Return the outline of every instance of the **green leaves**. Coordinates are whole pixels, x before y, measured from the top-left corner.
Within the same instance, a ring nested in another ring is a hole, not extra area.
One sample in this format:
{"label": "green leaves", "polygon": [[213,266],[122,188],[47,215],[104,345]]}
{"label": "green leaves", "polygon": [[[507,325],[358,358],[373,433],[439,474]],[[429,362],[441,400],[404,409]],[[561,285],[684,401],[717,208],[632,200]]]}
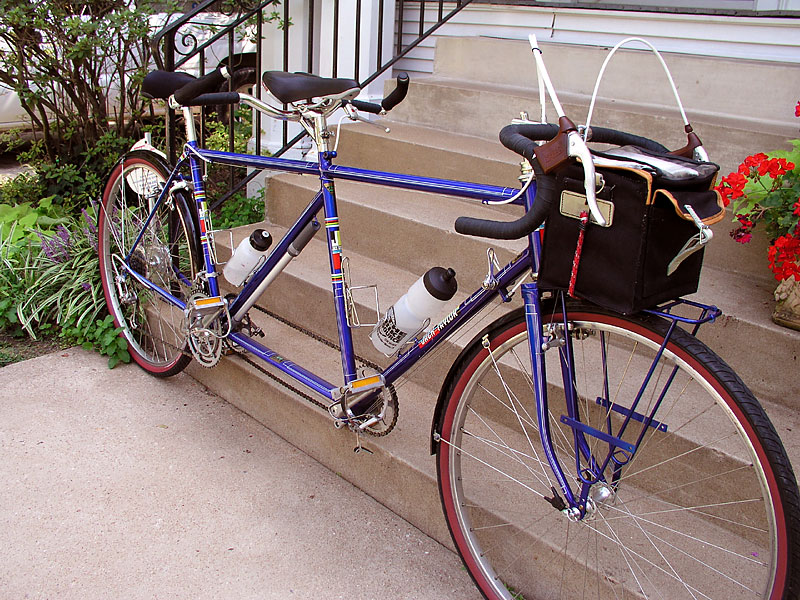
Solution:
{"label": "green leaves", "polygon": [[126,341],[120,335],[121,329],[116,327],[112,317],[106,314],[105,302],[99,275],[99,266],[94,237],[94,215],[86,211],[77,217],[52,217],[57,212],[50,198],[44,198],[36,208],[27,203],[16,205],[0,205],[0,317],[0,328],[13,335],[25,333],[34,339],[43,332],[50,334],[54,331],[67,342],[95,350],[109,357],[109,368],[131,360]]}
{"label": "green leaves", "polygon": [[108,315],[104,318],[95,320],[90,324],[83,326],[76,325],[67,327],[62,330],[62,337],[75,344],[79,344],[86,350],[96,350],[102,355],[108,356],[108,368],[113,368],[120,363],[128,363],[132,360],[127,348],[127,341],[119,335],[123,329],[115,327],[112,315]]}
{"label": "green leaves", "polygon": [[59,157],[75,158],[95,145],[103,134],[110,131],[125,138],[141,126],[140,118],[148,101],[141,97],[137,83],[151,64],[149,16],[155,12],[156,3],[150,0],[101,0],[88,3],[74,3],[61,0],[40,0],[33,2],[2,0],[0,4],[0,41],[4,50],[0,53],[0,83],[17,92],[24,109],[44,144],[40,145],[50,162]]}

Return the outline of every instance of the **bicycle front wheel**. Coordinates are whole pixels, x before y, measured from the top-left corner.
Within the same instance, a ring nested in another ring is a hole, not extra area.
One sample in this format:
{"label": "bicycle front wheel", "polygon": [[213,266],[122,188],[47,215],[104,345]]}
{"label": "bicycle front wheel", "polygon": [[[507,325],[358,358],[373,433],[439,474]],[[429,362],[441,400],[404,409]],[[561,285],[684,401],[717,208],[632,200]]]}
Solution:
{"label": "bicycle front wheel", "polygon": [[108,308],[127,343],[130,354],[137,364],[153,375],[165,377],[179,373],[191,360],[185,352],[186,340],[183,324],[183,311],[137,279],[132,271],[184,302],[188,297],[200,264],[195,229],[186,200],[180,191],[162,202],[147,224],[148,216],[155,205],[169,175],[169,170],[159,156],[153,153],[139,151],[126,155],[113,170],[104,189],[98,224],[98,249],[102,284]]}
{"label": "bicycle front wheel", "polygon": [[[757,401],[731,369],[708,348],[681,329],[674,332],[662,355],[658,353],[667,328],[664,319],[613,314],[587,304],[568,308],[566,334],[561,311],[553,309],[544,317],[547,340],[545,355],[549,405],[547,419],[554,450],[573,491],[591,485],[584,519],[569,519],[556,497],[564,497],[540,443],[526,324],[521,309],[501,319],[481,333],[463,355],[448,385],[438,423],[437,463],[441,500],[454,543],[468,570],[485,597],[513,599],[594,598],[735,599],[797,597],[797,487],[789,462],[775,431]],[[564,389],[577,390],[577,425],[567,417]],[[615,435],[637,448],[634,453],[608,441]],[[567,372],[564,359],[569,348],[574,356],[574,374]],[[593,476],[608,457],[612,456],[599,479]]]}

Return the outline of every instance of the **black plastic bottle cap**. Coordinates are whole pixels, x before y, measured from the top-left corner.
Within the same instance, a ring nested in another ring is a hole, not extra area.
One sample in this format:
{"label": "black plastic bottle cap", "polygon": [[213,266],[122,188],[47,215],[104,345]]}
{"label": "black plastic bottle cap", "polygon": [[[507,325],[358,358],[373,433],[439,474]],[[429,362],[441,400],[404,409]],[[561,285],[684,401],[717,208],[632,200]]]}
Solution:
{"label": "black plastic bottle cap", "polygon": [[446,301],[450,300],[455,294],[457,290],[457,282],[455,278],[456,273],[452,268],[434,267],[425,272],[423,280],[426,290],[435,298],[439,300]]}
{"label": "black plastic bottle cap", "polygon": [[256,250],[260,252],[264,252],[270,247],[272,240],[271,236],[268,231],[261,229],[255,229],[250,236],[250,245]]}

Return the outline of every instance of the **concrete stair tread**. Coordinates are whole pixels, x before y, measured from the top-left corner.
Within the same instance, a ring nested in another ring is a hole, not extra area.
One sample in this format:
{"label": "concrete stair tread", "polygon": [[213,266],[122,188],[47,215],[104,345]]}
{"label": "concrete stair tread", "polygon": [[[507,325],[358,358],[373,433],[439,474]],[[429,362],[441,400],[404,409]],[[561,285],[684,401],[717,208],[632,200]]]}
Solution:
{"label": "concrete stair tread", "polygon": [[[747,277],[706,267],[701,277],[699,291],[689,298],[719,306],[726,315],[718,323],[703,325],[698,336],[734,368],[758,397],[795,405],[800,391],[800,385],[795,378],[780,376],[796,369],[796,356],[800,355],[800,334],[773,324],[770,319],[770,287],[755,283]],[[330,279],[326,245],[318,238],[287,269],[287,273],[312,288],[305,290],[305,304],[299,304],[278,285],[284,279],[280,276],[263,298],[266,305],[285,307],[293,320],[302,320],[302,311],[313,306],[316,322],[328,328],[320,333],[332,339],[336,338],[330,292]],[[346,225],[342,230],[346,256],[350,258],[352,285],[378,285],[381,312],[385,310],[404,293],[438,254],[436,244],[427,249],[421,240],[413,250],[421,253],[424,261],[412,272],[347,248],[351,246]],[[458,267],[460,290],[451,306],[464,299],[468,293],[478,288],[486,272],[484,247],[476,247],[467,261],[473,267]],[[365,321],[372,320],[375,310],[371,292],[367,290],[356,294],[360,314]],[[367,337],[368,329],[354,333],[357,349],[364,348],[367,355],[381,364],[385,364],[385,358],[372,349]],[[249,226],[235,231],[235,244],[255,226]],[[279,238],[286,231],[283,227],[267,224],[274,236]],[[364,201],[380,205],[385,200],[367,197]],[[440,239],[441,232],[432,237]],[[431,382],[434,390],[438,384]]]}
{"label": "concrete stair tread", "polygon": [[800,465],[800,412],[796,408],[779,403],[770,401],[760,401],[774,426],[783,443],[790,461],[794,465]]}
{"label": "concrete stair tread", "polygon": [[[519,187],[518,181],[520,157],[503,146],[497,138],[497,131],[493,136],[479,137],[426,126],[420,126],[409,123],[391,121],[389,117],[378,122],[391,128],[388,134],[376,128],[354,125],[342,128],[339,154],[341,163],[371,169],[407,173],[449,179],[464,180],[493,185],[506,185]],[[391,144],[395,149],[392,153],[372,152],[362,158],[356,146],[373,148],[376,144]],[[432,164],[429,158],[430,152],[435,152],[440,159]],[[402,152],[402,160],[397,159]]]}
{"label": "concrete stair tread", "polygon": [[[330,340],[336,340],[338,336],[333,305],[326,244],[319,234],[270,286],[258,301],[259,305]],[[519,293],[510,303],[494,302],[455,336],[443,344],[432,356],[415,367],[417,380],[420,384],[437,393],[448,368],[462,348],[487,324],[519,304]],[[420,275],[373,259],[354,252],[345,252],[349,258],[352,285],[378,285],[381,314],[402,296]],[[380,365],[387,366],[390,360],[374,348],[368,337],[372,326],[353,329],[355,351]],[[439,315],[432,315],[432,322],[436,323],[479,287],[486,272],[482,271],[472,278],[465,276],[460,279],[460,289]],[[376,320],[374,295],[369,289],[353,294],[360,317],[365,323]],[[218,252],[220,259],[227,260],[229,253],[227,236],[218,236]],[[235,245],[257,225],[252,225],[232,230]],[[280,238],[287,229],[268,223],[262,223],[276,238]],[[222,278],[220,282],[225,292],[234,291]]]}
{"label": "concrete stair tread", "polygon": [[[443,171],[448,178],[479,180],[483,183],[518,186],[518,156],[502,147],[496,137],[498,130],[518,114],[509,112],[501,120],[491,112],[486,119],[496,119],[491,125],[465,118],[448,131],[437,129],[436,117],[428,119],[429,111],[422,111],[419,115],[414,112],[414,99],[411,97],[390,114],[397,119],[411,119],[411,123],[390,121],[394,133],[387,136],[374,128],[350,127],[342,135],[341,162],[381,170],[393,170],[439,177]],[[706,263],[720,269],[746,274],[755,281],[771,282],[771,276],[766,267],[766,251],[769,241],[763,231],[756,230],[754,239],[746,245],[734,242],[728,234],[735,226],[732,216],[713,226],[715,239],[706,252]],[[457,95],[464,93],[469,100],[472,93],[492,94],[495,100],[498,94],[511,94],[522,89],[509,86],[497,86],[458,80],[445,79],[435,76],[423,80],[422,85],[440,86]],[[474,150],[463,152],[460,148],[479,140],[479,135],[489,136],[482,143],[472,146]],[[685,144],[681,127],[673,143],[680,145]],[[527,106],[522,99],[514,96],[515,105]],[[721,167],[720,176],[727,174],[731,165]],[[414,122],[416,118],[427,119],[422,127]],[[469,133],[453,133],[460,127],[468,128]],[[505,154],[509,155],[505,163],[496,161],[494,157],[502,158]],[[713,159],[717,159],[717,151],[709,147]],[[647,135],[646,129],[633,132]],[[706,141],[714,142],[714,135],[710,135]],[[440,92],[428,90],[433,97]],[[663,142],[659,133],[652,135]],[[563,101],[569,102],[569,94]]]}
{"label": "concrete stair tread", "polygon": [[[312,405],[237,356],[225,358],[215,372],[192,365],[192,374],[216,392],[224,394],[230,401],[357,486],[447,546],[452,548],[438,503],[435,463],[429,452],[430,422],[436,395],[410,381],[401,381],[398,387],[399,413],[397,426],[389,436],[381,437],[362,436],[361,443],[369,452],[353,453],[357,443],[355,435],[347,430],[336,430],[325,411]],[[337,351],[287,326],[256,312],[253,321],[265,331],[264,343],[285,357],[300,364],[313,365],[315,371],[332,382],[342,381]],[[525,533],[524,537],[531,546],[548,544],[550,540],[536,541]],[[735,536],[720,531],[721,536],[735,540]],[[514,520],[510,515],[498,514],[498,518]],[[240,390],[230,390],[229,384]]]}
{"label": "concrete stair tread", "polygon": [[[349,259],[353,285],[366,285],[374,283],[374,277],[380,273],[381,285],[381,296],[384,295],[384,284],[386,297],[391,297],[390,302],[400,297],[419,276],[398,268],[352,252],[346,252]],[[299,256],[288,265],[284,273],[302,278],[324,291],[330,296],[331,290],[330,269],[327,254],[327,246],[322,238],[322,234],[318,233]],[[287,232],[289,228],[266,221],[261,223],[249,225],[232,230],[234,246],[236,245],[254,229],[259,226],[270,231],[274,239],[280,239]],[[226,260],[230,255],[228,240],[219,239],[220,259]],[[265,304],[269,304],[268,298],[270,293],[269,288],[265,296]],[[331,316],[333,314],[332,304],[329,300]],[[277,284],[281,278],[280,276],[273,285]]]}
{"label": "concrete stair tread", "polygon": [[343,138],[357,133],[363,135],[387,139],[396,142],[408,143],[426,148],[434,148],[452,153],[469,155],[476,154],[487,160],[491,160],[517,165],[519,161],[517,154],[507,149],[495,138],[475,136],[408,123],[392,121],[390,112],[386,118],[378,120],[379,124],[388,126],[391,130],[388,134],[379,129],[356,124],[342,127]]}
{"label": "concrete stair tread", "polygon": [[[369,185],[341,180],[336,182],[337,203],[365,207],[388,216],[394,215],[401,218],[438,228],[445,232],[455,234],[454,222],[459,216],[468,216],[476,218],[500,220],[512,220],[522,216],[523,210],[520,206],[484,205],[477,201],[472,201],[436,194]],[[284,174],[272,178],[286,185],[292,185],[307,191],[300,193],[299,205],[312,196],[319,186],[318,180],[312,177]],[[525,246],[517,241],[502,240],[492,240],[492,243],[516,253]],[[343,232],[349,226],[348,215],[342,214],[340,219]],[[459,234],[460,239],[468,238]]]}
{"label": "concrete stair tread", "polygon": [[[434,75],[413,80],[407,100],[391,111],[393,121],[452,131],[491,140],[496,139],[497,133],[523,110],[528,112],[532,118],[538,119],[540,112],[538,95],[532,79],[530,86],[482,83],[469,80]],[[687,106],[687,114],[713,160],[721,165],[724,173],[732,172],[747,154],[757,151],[786,147],[787,135],[770,131],[765,123],[754,124],[720,117],[711,112],[702,113]],[[624,130],[657,140],[671,149],[685,146],[686,138],[679,112],[674,104],[658,105],[600,97],[590,124]],[[559,90],[559,96],[565,112],[577,125],[586,121],[590,95]],[[557,118],[548,101],[547,117],[549,122],[556,122]],[[763,140],[754,146],[754,132]],[[668,87],[663,96],[669,98]]]}
{"label": "concrete stair tread", "polygon": [[770,318],[774,287],[770,282],[755,281],[746,276],[721,270],[712,266],[704,265],[701,275],[698,291],[688,298],[701,302],[716,305],[728,316],[751,323],[772,335],[785,336],[787,340],[796,337],[800,338],[796,333],[773,323]]}
{"label": "concrete stair tread", "polygon": [[772,305],[772,286],[742,275],[707,267],[702,271],[698,292],[688,298],[719,306],[723,311],[723,317],[715,323],[706,324],[699,331],[698,338],[704,342],[735,370],[758,398],[763,401],[771,400],[796,409],[800,398],[800,382],[792,374],[797,372],[797,358],[800,354],[800,333],[778,326],[771,321]]}
{"label": "concrete stair tread", "polygon": [[[486,275],[488,268],[487,247],[495,248],[500,264],[506,264],[524,248],[524,242],[492,240],[459,235],[454,231],[454,222],[460,216],[465,215],[502,221],[514,220],[521,215],[520,207],[511,207],[513,213],[499,212],[496,208],[427,193],[385,189],[343,181],[337,183],[337,195],[344,255],[359,254],[419,275],[436,265],[455,269],[461,289],[476,288]],[[289,227],[316,189],[316,182],[313,178],[287,174],[273,178],[268,187],[268,212],[271,222]]]}

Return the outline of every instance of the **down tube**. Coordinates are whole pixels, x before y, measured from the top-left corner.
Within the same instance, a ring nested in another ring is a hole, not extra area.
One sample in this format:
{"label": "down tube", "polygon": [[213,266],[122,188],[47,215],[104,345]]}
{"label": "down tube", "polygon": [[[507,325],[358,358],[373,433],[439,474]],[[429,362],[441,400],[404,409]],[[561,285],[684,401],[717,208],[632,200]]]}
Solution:
{"label": "down tube", "polygon": [[484,308],[489,301],[500,295],[501,290],[505,290],[521,277],[530,269],[530,250],[526,249],[517,257],[497,274],[498,284],[494,289],[482,288],[474,293],[428,332],[421,340],[416,341],[412,348],[402,355],[383,372],[384,377],[387,383],[392,383],[409,370],[418,360],[422,358]]}

